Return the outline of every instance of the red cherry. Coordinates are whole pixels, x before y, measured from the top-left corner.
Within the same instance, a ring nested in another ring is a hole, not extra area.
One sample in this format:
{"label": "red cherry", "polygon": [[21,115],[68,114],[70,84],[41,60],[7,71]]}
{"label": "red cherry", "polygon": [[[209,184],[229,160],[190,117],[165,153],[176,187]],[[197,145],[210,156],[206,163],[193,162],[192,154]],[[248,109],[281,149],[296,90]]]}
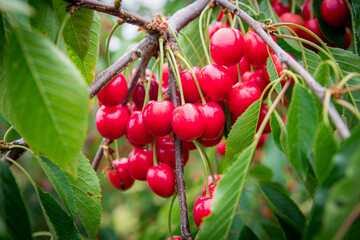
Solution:
{"label": "red cherry", "polygon": [[239,30],[230,28],[223,28],[214,33],[214,34],[210,41],[210,54],[212,58],[216,64],[221,65],[231,66],[236,64],[240,61],[244,54],[244,39],[241,32]]}
{"label": "red cherry", "polygon": [[[181,82],[183,90],[185,100],[188,102],[195,102],[199,100],[200,100],[200,95],[197,88],[195,81],[190,71],[186,70],[180,73]],[[192,69],[197,79],[199,78],[199,74],[201,69],[197,67],[193,67]]]}
{"label": "red cherry", "polygon": [[204,139],[201,137],[197,139],[200,144],[205,147],[211,147],[216,145],[222,140],[223,134],[223,130],[222,130],[218,137],[214,139]]}
{"label": "red cherry", "polygon": [[[324,40],[325,38],[322,33],[320,27],[316,18],[314,18],[309,20],[304,23],[304,27],[305,27],[311,31],[315,34],[321,39]],[[303,30],[301,34],[302,36],[302,37],[318,45],[320,45],[320,44],[313,36],[308,33],[304,31]],[[312,47],[309,48],[313,49]]]}
{"label": "red cherry", "polygon": [[211,213],[212,197],[206,197],[204,196],[197,199],[194,205],[193,212],[194,220],[197,227],[199,228],[203,221],[203,218],[209,216]]}
{"label": "red cherry", "polygon": [[325,22],[329,25],[333,27],[344,27],[346,24],[350,19],[350,11],[345,1],[343,0],[324,0],[321,5],[321,14]]}
{"label": "red cherry", "polygon": [[125,134],[126,128],[126,124],[129,117],[128,113],[126,109],[120,105],[113,107],[109,107],[103,106],[98,109],[95,120],[97,129],[101,135],[105,138],[107,138],[113,140],[117,139],[121,137]]}
{"label": "red cherry", "polygon": [[213,37],[214,33],[218,31],[219,29],[224,28],[226,27],[226,23],[222,23],[221,21],[216,21],[214,25],[212,25],[210,24],[208,29],[209,31],[209,35],[210,39]]}
{"label": "red cherry", "polygon": [[[171,141],[170,136],[171,135],[167,135],[167,136],[159,138],[157,136],[156,154],[158,163],[164,163],[168,165],[172,168],[175,169],[176,165],[175,160],[175,146],[174,141]],[[188,161],[189,157],[189,151],[187,150],[183,147],[183,159],[184,167]]]}
{"label": "red cherry", "polygon": [[144,124],[142,113],[141,111],[136,111],[131,114],[131,115],[128,120],[126,130],[126,136],[128,140],[138,146],[144,145],[145,144],[151,142],[152,138],[151,134],[148,131]]}
{"label": "red cherry", "polygon": [[[214,175],[215,181],[215,185],[217,185],[217,183],[222,177],[222,175],[220,174],[216,174]],[[213,183],[214,185],[213,180],[211,175],[208,176],[208,181],[209,185],[213,185]],[[204,192],[206,191],[206,185],[204,182],[203,189],[203,196],[205,196]]]}
{"label": "red cherry", "polygon": [[226,143],[224,142],[219,142],[221,143],[217,144],[217,153],[221,156],[225,156],[226,150]]}
{"label": "red cherry", "polygon": [[[210,185],[209,183],[209,196],[212,197],[213,197],[213,193],[214,193],[216,187],[217,187],[216,183],[215,185],[211,183]],[[206,196],[206,188],[204,188],[202,194],[202,196]]]}
{"label": "red cherry", "polygon": [[97,96],[100,102],[104,105],[108,107],[113,107],[122,103],[126,96],[127,92],[127,83],[125,77],[121,73],[118,75],[108,84],[97,94]]}
{"label": "red cherry", "polygon": [[305,20],[306,21],[310,19],[311,19],[311,13],[312,9],[311,0],[306,0],[304,4],[303,4],[301,8],[302,14],[302,16]]}
{"label": "red cherry", "polygon": [[237,83],[239,81],[238,77],[239,79],[238,74],[238,64],[231,66],[222,66],[226,69],[227,69],[230,74],[230,75],[232,79],[233,84]]}
{"label": "red cherry", "polygon": [[[268,112],[268,106],[265,104],[264,103],[261,107],[258,121],[257,129],[258,131],[258,129],[262,123],[265,117]],[[270,122],[269,120],[266,124],[266,125],[263,131],[263,134],[266,134],[271,132],[270,123]]]}
{"label": "red cherry", "polygon": [[149,168],[146,179],[149,186],[152,191],[156,194],[162,197],[167,198],[171,196],[172,196],[175,191],[175,174],[172,168],[166,164],[160,164],[156,166],[154,166]]}
{"label": "red cherry", "polygon": [[277,0],[272,3],[272,6],[275,12],[278,16],[280,16],[285,13],[288,12],[290,12],[290,10],[289,6],[285,6],[281,1],[282,0]]}
{"label": "red cherry", "polygon": [[153,166],[153,151],[140,148],[136,148],[130,152],[128,159],[127,168],[129,173],[131,177],[137,180],[145,181],[148,169]]}
{"label": "red cherry", "polygon": [[[133,91],[132,93],[132,97],[133,101],[138,109],[142,109],[143,107],[144,100],[145,98],[146,90],[144,87],[144,86],[140,80],[135,86]],[[153,75],[150,83],[149,98],[151,100],[155,100],[157,99],[158,91],[158,83],[155,79],[155,76]],[[147,82],[152,70],[150,70],[148,72],[148,68],[146,74],[147,75],[146,80]]]}
{"label": "red cherry", "polygon": [[152,135],[157,136],[164,136],[168,134],[172,131],[171,122],[172,113],[174,109],[174,105],[169,101],[165,101],[159,102],[151,100],[146,105],[144,109],[142,114],[144,123],[147,129]]}
{"label": "red cherry", "polygon": [[[267,44],[252,30],[247,32],[244,38],[245,40],[245,52],[244,57],[247,63],[254,66],[261,67],[265,64],[266,64],[267,59],[269,56],[267,49]],[[273,40],[275,40],[274,36],[273,38],[272,36]],[[269,49],[271,54],[271,49]]]}
{"label": "red cherry", "polygon": [[204,118],[202,114],[196,105],[188,103],[174,109],[171,124],[174,132],[178,137],[184,141],[191,141],[201,136],[205,129],[205,122]]}
{"label": "red cherry", "polygon": [[[250,71],[247,72],[242,75],[242,82],[252,82],[258,86],[261,91],[263,91],[270,82],[270,81],[266,79],[264,69],[259,69],[254,72],[250,72]],[[267,72],[266,73],[267,75]]]}
{"label": "red cherry", "polygon": [[114,160],[112,163],[115,168],[116,169],[111,169],[108,173],[108,177],[110,181],[114,186],[120,190],[125,190],[131,187],[133,184],[135,180],[129,175],[127,167],[127,158],[122,158],[118,160]]}
{"label": "red cherry", "polygon": [[[297,24],[302,26],[304,25],[304,21],[300,15],[295,14],[288,12],[283,14],[280,17],[280,19],[282,22],[291,23]],[[301,29],[297,28],[298,27],[288,26],[298,35],[302,34],[301,33]]]}
{"label": "red cherry", "polygon": [[182,237],[180,236],[172,236],[172,238],[170,237],[166,240],[182,240]]}
{"label": "red cherry", "polygon": [[222,132],[224,127],[225,121],[225,115],[222,109],[217,103],[213,102],[209,102],[204,105],[200,104],[197,105],[199,110],[200,110],[203,115],[205,122],[205,129],[201,137],[202,139],[207,140],[213,140],[218,138]]}
{"label": "red cherry", "polygon": [[243,57],[240,62],[240,73],[242,74],[246,72],[246,71],[250,71],[251,69],[250,65],[246,62],[245,58]]}
{"label": "red cherry", "polygon": [[227,96],[231,90],[232,85],[233,81],[229,72],[223,67],[215,64],[210,64],[212,65],[207,65],[201,69],[199,79],[198,79],[200,86],[203,91],[208,96],[212,99],[216,101],[224,100]]}
{"label": "red cherry", "polygon": [[182,141],[182,145],[183,149],[185,149],[189,151],[196,149],[196,147],[193,142]]}
{"label": "red cherry", "polygon": [[169,70],[169,65],[170,64],[166,63],[164,64],[163,65],[162,81],[162,87],[166,89],[168,86]]}
{"label": "red cherry", "polygon": [[352,36],[350,31],[349,28],[346,27],[345,30],[345,40],[344,47],[342,48],[347,49],[350,47],[352,40]]}
{"label": "red cherry", "polygon": [[239,82],[233,86],[231,92],[226,100],[229,110],[237,117],[241,115],[250,105],[261,97],[261,91],[257,85],[255,83],[251,82]]}

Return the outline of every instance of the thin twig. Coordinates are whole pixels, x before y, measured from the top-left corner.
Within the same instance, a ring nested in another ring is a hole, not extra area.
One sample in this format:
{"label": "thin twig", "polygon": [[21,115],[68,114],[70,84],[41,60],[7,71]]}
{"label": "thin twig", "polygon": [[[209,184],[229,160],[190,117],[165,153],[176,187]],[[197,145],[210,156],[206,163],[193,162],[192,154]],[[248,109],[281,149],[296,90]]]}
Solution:
{"label": "thin twig", "polygon": [[103,156],[103,148],[102,146],[107,143],[109,144],[107,145],[110,145],[112,141],[113,140],[111,140],[104,138],[103,139],[100,145],[92,162],[92,166],[95,171],[97,171],[99,165]]}

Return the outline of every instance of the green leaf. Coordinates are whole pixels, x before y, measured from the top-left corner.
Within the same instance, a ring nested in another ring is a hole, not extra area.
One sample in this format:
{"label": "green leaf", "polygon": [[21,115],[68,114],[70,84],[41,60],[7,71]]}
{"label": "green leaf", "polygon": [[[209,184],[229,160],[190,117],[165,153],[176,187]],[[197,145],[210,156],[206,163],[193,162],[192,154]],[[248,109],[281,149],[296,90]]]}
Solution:
{"label": "green leaf", "polygon": [[351,8],[352,12],[352,20],[353,32],[354,36],[352,40],[355,40],[355,45],[354,43],[355,49],[355,51],[358,55],[360,52],[360,11],[357,10],[360,9],[360,1],[356,0],[358,1],[352,1],[352,5],[353,7]]}
{"label": "green leaf", "polygon": [[[274,63],[271,57],[268,57],[267,62],[267,71],[270,77],[270,81],[273,81],[279,79],[279,75],[276,70]],[[276,92],[279,94],[282,88],[280,83],[277,83],[275,87]]]}
{"label": "green leaf", "polygon": [[97,60],[98,60],[99,50],[100,37],[101,21],[100,16],[95,12],[93,23],[91,28],[89,44],[89,48],[83,61],[70,45],[66,45],[67,51],[69,57],[77,67],[82,74],[88,85],[89,85],[94,81],[95,77]]}
{"label": "green leaf", "polygon": [[239,240],[247,239],[248,240],[258,240],[258,239],[254,233],[249,227],[245,226],[241,232],[240,237],[239,235]]}
{"label": "green leaf", "polygon": [[90,239],[96,239],[96,234],[100,225],[101,213],[101,192],[100,183],[96,173],[89,162],[89,161],[82,153],[79,159],[78,172],[78,176],[76,180],[70,176],[68,176],[73,193],[78,214],[79,214],[80,219],[83,224]]}
{"label": "green leaf", "polygon": [[89,101],[87,89],[80,74],[67,57],[61,52],[48,40],[39,34],[30,32],[26,30],[17,29],[12,32],[6,47],[4,88],[0,89],[2,97],[6,93],[6,98],[9,105],[7,107],[10,113],[9,121],[22,136],[35,153],[42,152],[52,161],[62,168],[76,174],[77,158],[81,149],[86,136],[88,119],[88,110]]}
{"label": "green leaf", "polygon": [[30,23],[32,27],[36,29],[42,33],[42,35],[46,36],[54,42],[55,42],[57,35],[59,26],[58,26],[55,14],[53,9],[52,6],[51,0],[27,0],[30,5],[35,9],[36,9],[36,12],[30,20]]}
{"label": "green leaf", "polygon": [[317,131],[315,139],[314,152],[314,163],[316,174],[321,184],[330,172],[332,167],[332,156],[336,153],[338,145],[337,141],[334,135],[334,131],[327,126],[326,124],[322,123],[319,127]]}
{"label": "green leaf", "polygon": [[256,146],[255,143],[246,148],[238,155],[233,163],[227,170],[219,182],[214,194],[211,210],[213,210],[209,217],[205,218],[201,226],[201,230],[197,240],[221,239],[225,239],[229,232],[236,208],[237,207],[242,190]]}
{"label": "green leaf", "polygon": [[[66,44],[70,45],[71,47],[83,61],[88,51],[89,47],[91,27],[93,22],[94,11],[87,9],[82,8],[77,10],[71,15],[66,24],[64,28],[63,35],[64,40]],[[59,26],[61,25],[64,19],[68,13],[66,11],[66,7],[70,4],[62,0],[52,0],[58,22]]]}
{"label": "green leaf", "polygon": [[241,152],[253,142],[257,126],[259,113],[261,105],[260,100],[257,100],[238,118],[232,127],[227,139],[226,144],[226,152],[225,157],[229,163],[233,162],[235,155]]}
{"label": "green leaf", "polygon": [[322,61],[320,56],[314,52],[310,50],[305,48],[304,50],[306,65],[307,63],[307,70],[308,70],[310,74],[314,74],[315,71],[318,66]]}
{"label": "green leaf", "polygon": [[[274,113],[272,113],[270,117],[270,123],[271,131],[271,135],[275,143],[279,150],[280,150],[286,153],[287,149],[286,147],[285,150],[281,143],[281,140],[282,138],[286,138],[287,134],[285,126],[283,121],[278,121]],[[281,123],[281,128],[280,126]]]}
{"label": "green leaf", "polygon": [[317,117],[313,100],[307,89],[301,85],[296,84],[293,90],[292,99],[289,109],[286,128],[288,135],[288,154],[289,160],[294,169],[295,169],[302,179],[305,179],[307,173],[308,167],[308,162],[307,158],[312,151],[314,139],[317,127]]}
{"label": "green leaf", "polygon": [[46,174],[57,193],[62,201],[73,220],[74,221],[76,217],[76,211],[74,198],[72,190],[68,179],[64,172],[56,165],[54,164],[49,160],[45,157],[39,157],[37,159],[42,168]]}
{"label": "green leaf", "polygon": [[0,238],[3,239],[25,239],[23,240],[31,239],[31,231],[30,224],[27,212],[21,195],[18,187],[14,177],[11,172],[7,163],[0,161],[0,225],[3,225],[3,231],[0,231]]}
{"label": "green leaf", "polygon": [[41,188],[37,186],[37,193],[42,207],[44,212],[54,228],[54,229],[59,240],[80,240],[80,236],[78,231],[71,217],[68,215],[66,213],[57,202],[50,194],[44,192]]}
{"label": "green leaf", "polygon": [[305,223],[305,217],[293,200],[283,191],[278,188],[271,185],[270,184],[260,183],[260,187],[267,202],[271,209],[284,221],[288,224],[295,230],[299,233],[301,233]]}
{"label": "green leaf", "polygon": [[340,28],[342,27],[337,28],[329,26],[324,20],[322,17],[321,10],[321,5],[323,1],[324,0],[313,0],[312,3],[313,10],[314,12],[314,16],[317,18],[321,31],[327,40],[337,45],[337,47],[343,47],[345,42],[345,28]]}
{"label": "green leaf", "polygon": [[0,14],[1,12],[10,13],[18,13],[27,16],[31,16],[34,12],[34,10],[30,5],[23,1],[17,0],[10,0],[12,1],[6,0],[0,0]]}
{"label": "green leaf", "polygon": [[273,177],[273,173],[271,169],[264,165],[260,163],[251,168],[249,172],[251,176],[255,177],[256,178],[260,181],[271,181],[271,180]]}
{"label": "green leaf", "polygon": [[282,218],[275,214],[283,232],[285,240],[286,239],[296,240],[298,239],[300,240],[301,238],[301,234],[297,231],[285,221]]}

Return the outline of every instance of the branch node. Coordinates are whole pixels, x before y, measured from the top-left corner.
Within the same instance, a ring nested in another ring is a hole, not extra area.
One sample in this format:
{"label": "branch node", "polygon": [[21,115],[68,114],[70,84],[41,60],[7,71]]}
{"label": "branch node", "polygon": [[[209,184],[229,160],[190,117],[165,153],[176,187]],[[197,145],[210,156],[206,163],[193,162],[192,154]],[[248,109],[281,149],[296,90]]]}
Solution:
{"label": "branch node", "polygon": [[[73,5],[69,5],[66,9],[67,13],[69,13],[71,15],[80,7]],[[75,4],[79,5],[81,4],[77,2]]]}

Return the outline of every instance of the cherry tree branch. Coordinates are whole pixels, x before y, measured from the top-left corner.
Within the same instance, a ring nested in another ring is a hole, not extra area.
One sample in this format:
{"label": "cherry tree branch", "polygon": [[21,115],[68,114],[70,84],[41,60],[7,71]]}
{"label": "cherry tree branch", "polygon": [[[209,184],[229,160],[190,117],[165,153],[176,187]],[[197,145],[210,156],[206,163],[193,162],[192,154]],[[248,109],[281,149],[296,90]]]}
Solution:
{"label": "cherry tree branch", "polygon": [[[6,158],[7,157],[13,159],[13,160],[17,160],[20,157],[25,153],[25,150],[21,148],[16,148],[12,149],[5,154],[6,157],[1,157],[1,161],[7,161]],[[19,145],[27,147],[29,147],[23,138],[17,139],[10,143],[8,143],[9,147],[11,145]]]}
{"label": "cherry tree branch", "polygon": [[114,6],[108,5],[105,4],[97,1],[91,0],[65,0],[68,2],[72,3],[74,6],[98,11],[98,12],[102,12],[110,15],[118,17],[122,19],[127,23],[135,25],[140,27],[149,32],[152,32],[151,25],[151,20],[142,17],[126,11],[121,8],[115,8]]}
{"label": "cherry tree branch", "polygon": [[[230,2],[226,0],[214,0],[216,4],[224,8],[228,9],[236,15],[238,16],[252,28],[267,44],[278,56],[283,64],[284,63],[290,67],[301,76],[309,87],[316,95],[323,104],[324,102],[326,88],[322,86],[312,77],[310,73],[305,70],[302,66],[293,59],[265,32],[263,24],[255,20],[251,17],[245,12]],[[347,126],[337,111],[334,105],[330,101],[328,112],[342,139],[350,137],[350,132]]]}

